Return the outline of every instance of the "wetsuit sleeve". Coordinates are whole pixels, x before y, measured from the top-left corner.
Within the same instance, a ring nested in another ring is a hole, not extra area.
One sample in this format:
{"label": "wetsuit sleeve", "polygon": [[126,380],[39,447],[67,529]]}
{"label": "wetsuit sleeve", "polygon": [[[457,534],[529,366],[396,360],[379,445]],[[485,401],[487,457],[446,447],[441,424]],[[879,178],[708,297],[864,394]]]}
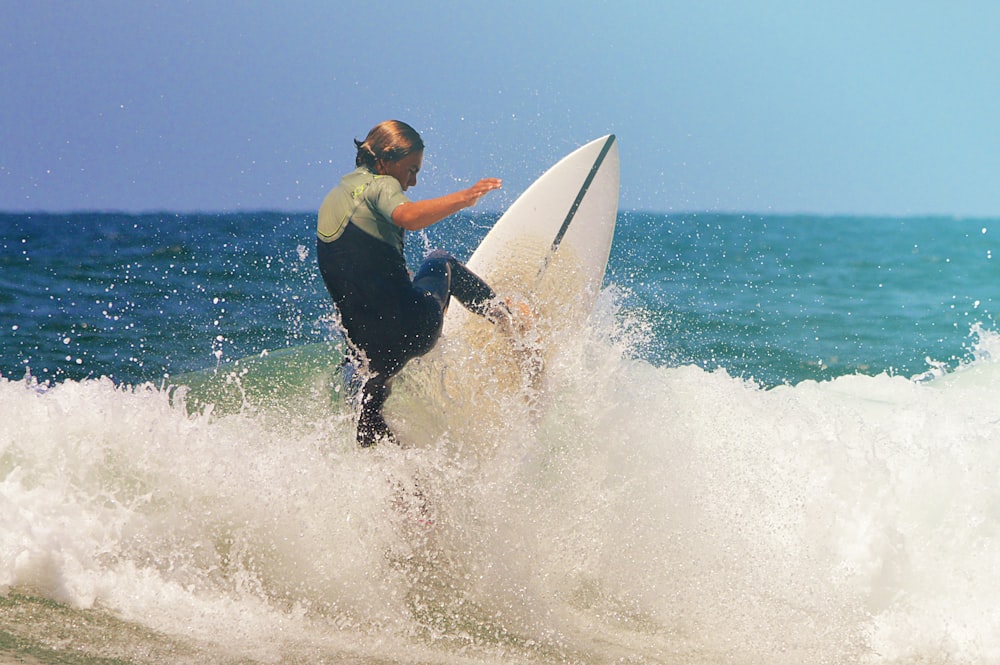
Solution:
{"label": "wetsuit sleeve", "polygon": [[391,176],[378,176],[372,184],[365,192],[370,206],[377,214],[387,221],[392,222],[392,214],[396,207],[410,201],[397,180]]}

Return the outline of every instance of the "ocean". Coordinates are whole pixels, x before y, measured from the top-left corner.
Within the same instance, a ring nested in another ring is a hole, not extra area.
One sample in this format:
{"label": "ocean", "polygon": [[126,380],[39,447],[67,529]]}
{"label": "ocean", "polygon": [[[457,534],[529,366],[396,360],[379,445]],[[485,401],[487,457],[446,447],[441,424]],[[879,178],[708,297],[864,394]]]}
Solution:
{"label": "ocean", "polygon": [[[532,404],[490,392],[487,377],[462,376],[466,392],[438,388],[429,362],[416,362],[402,374],[385,412],[405,445],[358,450],[336,370],[343,350],[331,304],[316,270],[313,214],[266,212],[221,214],[0,214],[0,663],[873,663],[1000,663],[1000,325],[999,220],[986,219],[849,217],[621,212],[603,290],[586,325],[560,342]],[[460,215],[407,239],[411,266],[431,247],[467,257],[497,216],[484,212]]]}

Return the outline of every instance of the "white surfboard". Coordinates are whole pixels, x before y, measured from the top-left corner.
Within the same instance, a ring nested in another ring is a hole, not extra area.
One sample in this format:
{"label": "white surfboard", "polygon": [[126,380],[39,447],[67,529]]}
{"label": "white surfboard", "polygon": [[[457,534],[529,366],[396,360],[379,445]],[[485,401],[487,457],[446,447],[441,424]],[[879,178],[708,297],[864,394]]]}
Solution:
{"label": "white surfboard", "polygon": [[490,283],[498,293],[519,293],[534,300],[558,299],[572,306],[567,309],[585,317],[589,314],[601,286],[613,239],[619,196],[619,156],[614,134],[589,142],[562,159],[542,175],[523,193],[497,222],[478,247],[468,262],[469,268]]}
{"label": "white surfboard", "polygon": [[530,307],[528,342],[505,335],[494,324],[453,302],[447,312],[442,340],[430,353],[409,363],[399,379],[405,388],[395,393],[399,412],[408,414],[397,422],[403,438],[434,439],[446,425],[455,441],[484,439],[485,428],[516,418],[524,407],[537,416],[546,370],[557,351],[583,329],[601,289],[614,234],[619,194],[619,155],[614,135],[608,135],[586,144],[563,158],[537,179],[498,220],[468,261],[468,267],[486,280],[498,294]]}
{"label": "white surfboard", "polygon": [[[468,262],[469,268],[484,279],[500,295],[527,304],[533,312],[531,323],[536,340],[544,355],[549,355],[555,341],[562,335],[579,328],[589,316],[601,287],[613,239],[619,198],[619,156],[614,134],[589,142],[562,159],[536,180],[501,217],[480,244]],[[445,337],[460,337],[470,346],[490,356],[498,356],[493,363],[499,371],[509,363],[503,340],[498,340],[495,327],[456,304],[449,308],[444,331]]]}

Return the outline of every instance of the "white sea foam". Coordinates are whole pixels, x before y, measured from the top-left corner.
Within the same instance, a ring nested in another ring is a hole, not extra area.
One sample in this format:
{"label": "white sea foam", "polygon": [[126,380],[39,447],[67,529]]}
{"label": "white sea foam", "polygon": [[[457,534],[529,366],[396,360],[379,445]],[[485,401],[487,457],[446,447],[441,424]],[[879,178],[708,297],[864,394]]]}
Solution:
{"label": "white sea foam", "polygon": [[1000,464],[1000,336],[980,328],[973,361],[928,380],[862,375],[767,389],[716,370],[656,367],[629,355],[637,329],[620,323],[611,293],[606,293],[588,331],[565,344],[549,365],[543,407],[532,416],[514,405],[500,421],[474,422],[475,412],[429,403],[403,381],[387,408],[412,448],[354,449],[350,419],[333,411],[304,418],[301,411],[191,412],[156,386],[119,387],[106,380],[68,381],[47,388],[0,378],[0,588],[38,595],[89,611],[105,611],[163,632],[262,662],[308,662],[350,653],[362,660],[484,662],[492,661],[817,663],[822,662],[991,662],[1000,656],[1000,622],[994,573],[1000,566],[996,471]]}

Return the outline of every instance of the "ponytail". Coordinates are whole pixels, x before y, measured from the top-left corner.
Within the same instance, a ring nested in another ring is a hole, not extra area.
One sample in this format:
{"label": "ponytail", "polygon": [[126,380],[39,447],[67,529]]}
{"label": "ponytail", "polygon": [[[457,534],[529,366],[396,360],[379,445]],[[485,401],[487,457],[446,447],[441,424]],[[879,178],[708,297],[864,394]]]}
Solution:
{"label": "ponytail", "polygon": [[368,143],[359,141],[355,138],[354,141],[357,151],[356,166],[364,166],[370,170],[375,171],[378,158]]}
{"label": "ponytail", "polygon": [[415,129],[402,121],[394,120],[390,120],[380,123],[372,128],[363,142],[353,139],[357,150],[356,166],[363,166],[374,172],[378,161],[391,162],[396,161],[413,153],[423,151],[424,147],[423,141]]}

